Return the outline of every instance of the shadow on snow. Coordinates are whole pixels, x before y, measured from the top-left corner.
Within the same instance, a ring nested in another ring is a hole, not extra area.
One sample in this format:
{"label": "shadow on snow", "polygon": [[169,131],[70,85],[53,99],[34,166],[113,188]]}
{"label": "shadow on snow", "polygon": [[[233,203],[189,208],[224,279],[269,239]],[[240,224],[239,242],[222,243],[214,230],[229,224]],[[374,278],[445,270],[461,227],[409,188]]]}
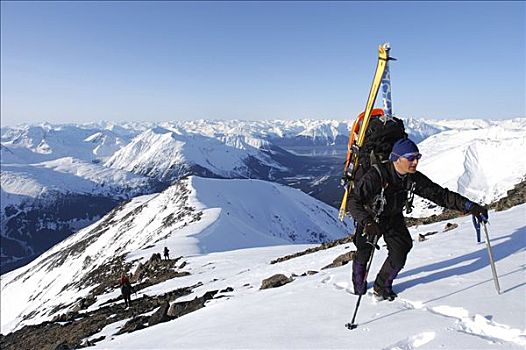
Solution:
{"label": "shadow on snow", "polygon": [[[399,292],[422,283],[423,284],[454,276],[458,276],[471,273],[477,270],[489,267],[489,260],[485,242],[480,243],[481,249],[470,253],[402,272],[397,278],[401,278],[421,273],[437,271],[433,273],[406,281],[397,284],[395,288]],[[501,260],[509,256],[526,248],[526,225],[507,236],[502,236],[489,242],[504,241],[492,246],[493,256],[496,263]],[[469,265],[455,266],[471,260],[473,261]],[[516,288],[515,287],[503,291],[503,293]],[[519,270],[526,269],[524,265]],[[488,281],[492,281],[491,277]]]}

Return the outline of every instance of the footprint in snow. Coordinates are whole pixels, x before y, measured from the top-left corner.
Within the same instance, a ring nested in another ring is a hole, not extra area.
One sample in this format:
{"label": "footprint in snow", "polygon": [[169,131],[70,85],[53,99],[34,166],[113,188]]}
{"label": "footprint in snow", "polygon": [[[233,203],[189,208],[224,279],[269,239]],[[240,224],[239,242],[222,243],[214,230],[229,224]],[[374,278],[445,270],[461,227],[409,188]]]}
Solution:
{"label": "footprint in snow", "polygon": [[434,339],[437,333],[434,332],[423,332],[407,338],[389,346],[383,349],[386,350],[412,350],[424,345],[428,343]]}
{"label": "footprint in snow", "polygon": [[322,283],[326,284],[331,281],[333,277],[332,275],[329,275],[325,277],[321,280],[321,284]]}
{"label": "footprint in snow", "polygon": [[473,316],[470,316],[468,310],[460,307],[442,306],[438,306],[430,309],[430,311],[436,314],[457,319],[456,325],[456,330],[468,334],[478,336],[491,341],[502,341],[514,343],[521,346],[526,346],[526,332],[519,329],[515,329],[508,326],[493,321],[491,317],[484,316],[477,314]]}
{"label": "footprint in snow", "polygon": [[334,282],[333,284],[335,288],[339,290],[346,289],[349,287],[349,283],[347,282],[341,281],[339,282]]}
{"label": "footprint in snow", "polygon": [[405,308],[414,310],[418,310],[422,309],[426,310],[425,306],[424,308],[424,303],[419,301],[412,301],[405,299],[399,298],[397,299]]}

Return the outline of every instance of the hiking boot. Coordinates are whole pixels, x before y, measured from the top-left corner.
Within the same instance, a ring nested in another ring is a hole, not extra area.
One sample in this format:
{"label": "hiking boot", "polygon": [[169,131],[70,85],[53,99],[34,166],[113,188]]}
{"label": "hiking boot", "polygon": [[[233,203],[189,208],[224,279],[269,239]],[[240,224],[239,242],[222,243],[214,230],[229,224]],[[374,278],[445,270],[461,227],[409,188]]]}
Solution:
{"label": "hiking boot", "polygon": [[390,260],[386,259],[381,269],[378,274],[376,279],[374,285],[375,296],[379,296],[383,300],[393,300],[398,296],[392,290],[393,281],[396,277],[401,269],[401,267],[397,267],[392,265]]}
{"label": "hiking boot", "polygon": [[354,294],[357,295],[362,295],[366,293],[367,285],[366,286],[366,281],[364,280],[365,276],[365,271],[366,265],[358,262],[355,260],[353,260],[352,273],[352,279],[354,290]]}
{"label": "hiking boot", "polygon": [[373,294],[376,299],[376,300],[381,301],[385,300],[392,301],[397,297],[396,293],[392,291],[392,289],[387,288],[377,289],[376,286],[373,290]]}

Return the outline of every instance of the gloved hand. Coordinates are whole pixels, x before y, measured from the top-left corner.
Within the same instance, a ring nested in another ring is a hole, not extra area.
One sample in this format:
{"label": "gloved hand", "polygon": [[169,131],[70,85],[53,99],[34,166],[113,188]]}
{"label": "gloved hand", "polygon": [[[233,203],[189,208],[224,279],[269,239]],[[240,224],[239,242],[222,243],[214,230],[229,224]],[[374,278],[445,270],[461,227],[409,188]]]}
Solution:
{"label": "gloved hand", "polygon": [[382,234],[382,230],[379,225],[376,222],[372,221],[365,225],[364,232],[367,237],[368,242],[374,242],[374,238],[376,237],[380,238]]}
{"label": "gloved hand", "polygon": [[487,208],[484,207],[476,203],[471,202],[471,204],[468,209],[469,213],[470,213],[476,217],[479,221],[486,222],[488,221],[489,217]]}

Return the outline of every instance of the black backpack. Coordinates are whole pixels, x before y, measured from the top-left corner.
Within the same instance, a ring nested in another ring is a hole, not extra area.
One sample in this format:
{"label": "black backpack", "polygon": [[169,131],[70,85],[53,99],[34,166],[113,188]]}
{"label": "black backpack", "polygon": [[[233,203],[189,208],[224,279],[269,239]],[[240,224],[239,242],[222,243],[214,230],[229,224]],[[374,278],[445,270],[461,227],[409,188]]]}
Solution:
{"label": "black backpack", "polygon": [[[379,165],[387,163],[394,144],[399,140],[408,137],[402,120],[396,117],[380,115],[371,117],[364,139],[364,143],[361,148],[358,155],[358,168],[355,177],[356,180],[368,171],[369,168],[374,167],[379,173],[383,183],[386,181],[384,171],[384,167]],[[413,208],[414,188],[415,184],[409,179],[407,182],[407,187],[406,214],[411,213]],[[383,185],[385,189],[386,184]]]}
{"label": "black backpack", "polygon": [[371,117],[365,135],[364,142],[358,154],[358,167],[355,179],[362,175],[374,164],[378,164],[387,162],[393,146],[395,142],[403,138],[407,138],[407,134],[402,120],[396,117],[381,115],[376,115]]}

